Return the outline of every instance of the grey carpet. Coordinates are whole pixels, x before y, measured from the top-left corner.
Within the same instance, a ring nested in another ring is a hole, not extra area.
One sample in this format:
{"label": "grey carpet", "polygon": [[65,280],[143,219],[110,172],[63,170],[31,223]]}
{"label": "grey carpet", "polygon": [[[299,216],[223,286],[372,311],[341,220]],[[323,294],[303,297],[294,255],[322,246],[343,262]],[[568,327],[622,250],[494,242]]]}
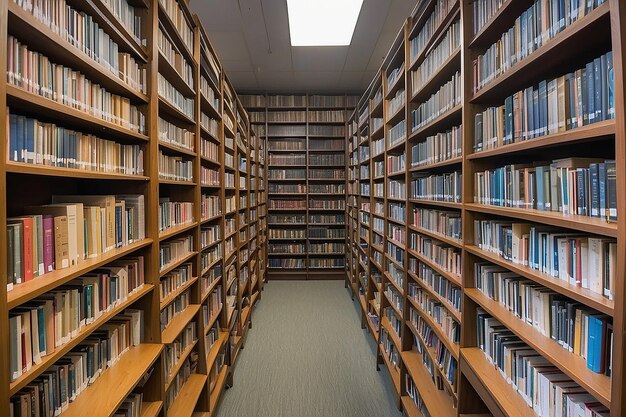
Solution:
{"label": "grey carpet", "polygon": [[401,417],[395,405],[391,382],[384,366],[377,373],[375,363],[375,345],[370,335],[360,328],[360,315],[357,304],[351,301],[342,281],[273,281],[265,286],[261,301],[253,315],[253,327],[249,333],[245,348],[240,354],[234,376],[234,386],[225,391],[216,417]]}

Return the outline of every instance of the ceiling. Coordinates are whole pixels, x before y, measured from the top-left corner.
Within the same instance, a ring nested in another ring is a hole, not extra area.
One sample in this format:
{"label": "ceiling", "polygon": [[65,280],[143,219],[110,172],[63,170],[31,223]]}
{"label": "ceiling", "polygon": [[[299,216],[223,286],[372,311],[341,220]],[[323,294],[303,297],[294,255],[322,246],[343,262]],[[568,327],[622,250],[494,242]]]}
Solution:
{"label": "ceiling", "polygon": [[289,27],[286,0],[190,0],[191,9],[198,15],[208,33],[229,78],[239,93],[261,93],[265,92],[286,93],[362,93],[369,84],[379,68],[384,57],[407,17],[416,5],[417,0],[364,0],[351,45],[343,47],[332,46],[320,47],[294,47],[290,45]]}

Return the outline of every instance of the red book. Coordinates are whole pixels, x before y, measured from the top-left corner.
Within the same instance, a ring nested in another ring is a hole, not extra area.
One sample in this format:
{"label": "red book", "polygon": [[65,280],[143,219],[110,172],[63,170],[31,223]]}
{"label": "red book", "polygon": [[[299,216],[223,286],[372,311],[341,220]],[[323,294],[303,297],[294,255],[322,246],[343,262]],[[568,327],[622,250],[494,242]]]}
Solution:
{"label": "red book", "polygon": [[21,223],[23,227],[22,246],[22,265],[24,273],[22,283],[34,279],[33,260],[33,217],[22,217],[20,218],[9,218],[7,223]]}
{"label": "red book", "polygon": [[54,248],[54,218],[48,214],[43,217],[43,236],[44,242],[43,246],[44,252],[44,273],[50,272],[54,270],[55,266],[54,259],[55,261]]}

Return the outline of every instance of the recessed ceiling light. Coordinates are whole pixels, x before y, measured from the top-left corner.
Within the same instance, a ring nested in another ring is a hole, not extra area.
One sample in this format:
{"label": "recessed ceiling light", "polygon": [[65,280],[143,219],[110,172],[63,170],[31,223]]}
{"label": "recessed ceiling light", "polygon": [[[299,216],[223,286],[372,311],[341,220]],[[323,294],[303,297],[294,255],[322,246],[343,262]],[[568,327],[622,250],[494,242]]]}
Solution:
{"label": "recessed ceiling light", "polygon": [[291,41],[291,46],[345,46],[350,44],[362,5],[363,0],[287,0]]}

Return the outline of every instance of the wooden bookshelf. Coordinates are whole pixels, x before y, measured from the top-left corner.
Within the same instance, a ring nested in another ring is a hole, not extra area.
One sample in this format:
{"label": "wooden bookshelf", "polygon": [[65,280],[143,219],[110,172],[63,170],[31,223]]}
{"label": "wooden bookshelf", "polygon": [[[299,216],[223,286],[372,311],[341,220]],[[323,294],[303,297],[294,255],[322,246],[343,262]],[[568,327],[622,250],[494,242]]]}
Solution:
{"label": "wooden bookshelf", "polygon": [[[626,40],[623,29],[626,7],[618,1],[605,1],[545,37],[517,61],[474,90],[475,60],[503,36],[535,2],[531,1],[504,1],[480,27],[473,20],[482,16],[474,11],[474,2],[420,0],[393,43],[381,67],[350,116],[347,135],[348,203],[348,276],[345,282],[362,313],[362,328],[369,330],[380,343],[375,320],[395,338],[384,309],[390,309],[402,324],[400,338],[400,384],[393,381],[403,409],[408,416],[421,416],[420,406],[431,415],[448,416],[492,415],[503,416],[529,415],[533,410],[479,347],[477,315],[485,311],[525,344],[616,416],[623,414],[622,392],[624,383],[623,331],[613,336],[613,359],[610,376],[593,372],[587,365],[587,359],[569,351],[479,289],[475,279],[475,264],[496,266],[595,313],[607,315],[614,328],[624,328],[624,285],[616,281],[614,299],[529,266],[511,261],[475,242],[474,220],[529,223],[543,229],[599,237],[616,243],[613,271],[620,277],[626,267],[622,254],[626,240],[621,215],[615,223],[602,218],[551,211],[483,204],[475,200],[475,175],[509,164],[533,163],[571,157],[594,157],[616,161],[617,181],[617,212],[626,209],[622,195],[626,156],[624,143],[623,44]],[[521,90],[572,72],[612,49],[615,117],[561,131],[498,146],[475,148],[476,115]],[[412,309],[457,361],[452,384],[438,365],[434,347],[428,346],[421,355],[414,344],[427,342],[409,318]],[[460,193],[453,199],[414,194],[411,180],[459,172]],[[415,111],[456,74],[459,88],[453,95],[460,97],[421,122]],[[446,131],[453,131],[456,151],[441,159],[422,159],[419,148],[412,147]],[[409,293],[417,289],[461,326],[460,343],[453,342],[431,314]],[[446,266],[422,250],[424,242],[455,254],[454,261]],[[376,185],[405,180],[406,199],[390,196],[386,185],[377,196]],[[402,119],[403,109],[406,120],[406,137],[389,144],[390,131]],[[440,215],[439,222],[458,219],[454,230],[437,229],[425,220],[427,215]],[[396,289],[405,303],[400,317],[391,297],[379,294],[389,287]],[[434,284],[433,277],[440,277],[460,295],[454,302]],[[388,169],[387,160],[406,152],[406,170]],[[435,374],[443,378],[440,384],[435,384],[423,363],[423,357],[435,363]],[[379,343],[377,363],[396,375]],[[404,217],[391,219],[390,203],[406,206]],[[403,272],[404,286],[393,285],[391,268]],[[420,396],[414,403],[406,389],[410,378]],[[403,103],[390,103],[404,85],[407,93]],[[405,242],[390,234],[390,227],[405,231]],[[429,36],[413,42],[428,22]],[[413,210],[424,223],[415,224]],[[382,86],[382,100],[373,99]],[[399,262],[393,254],[404,254],[403,262]],[[429,70],[420,71],[423,63],[429,63]],[[396,246],[393,253],[388,253],[390,243]],[[455,29],[454,43],[448,38]]]}
{"label": "wooden bookshelf", "polygon": [[[5,352],[10,352],[9,313],[120,260],[142,256],[145,284],[74,333],[69,340],[0,390],[0,414],[9,416],[9,399],[37,381],[57,362],[89,339],[97,330],[131,307],[144,311],[144,341],[125,352],[68,406],[62,414],[111,416],[134,389],[143,393],[142,417],[191,416],[194,412],[214,414],[227,379],[231,385],[233,369],[228,366],[229,336],[227,309],[223,307],[204,324],[202,307],[219,294],[223,303],[227,295],[225,267],[226,254],[234,253],[237,260],[247,253],[247,260],[237,264],[234,280],[247,279],[240,287],[245,293],[238,294],[238,309],[246,311],[245,325],[251,326],[254,303],[260,300],[266,269],[265,137],[254,133],[245,110],[222,67],[204,27],[184,0],[157,0],[127,1],[141,19],[140,39],[100,0],[71,3],[71,9],[89,16],[145,73],[144,88],[129,82],[53,30],[44,21],[15,2],[9,1],[0,17],[0,34],[6,44],[11,35],[32,51],[44,54],[50,61],[80,72],[89,80],[136,106],[145,117],[143,129],[133,129],[125,118],[117,121],[52,100],[13,84],[6,78],[0,81],[0,100],[4,114],[0,119],[5,145],[0,149],[0,184],[6,192],[0,203],[0,245],[7,246],[7,218],[30,214],[24,207],[49,204],[53,195],[142,195],[144,200],[145,238],[89,258],[70,267],[52,271],[8,290],[5,284],[0,291],[0,334]],[[143,173],[137,174],[15,161],[10,153],[8,108],[13,113],[124,145],[137,145],[143,154]],[[159,204],[162,198],[193,204],[191,219],[167,228],[160,227]],[[166,346],[180,337],[191,325],[196,331],[196,339],[189,343],[167,377],[164,369]],[[160,154],[190,163],[191,178],[161,177]],[[160,249],[184,237],[190,237],[193,249],[161,266]],[[186,265],[191,265],[188,279],[161,299],[160,281]],[[186,294],[189,305],[171,319],[162,332],[160,312]],[[225,251],[226,223],[231,217],[235,222],[233,251]],[[219,340],[209,348],[205,343],[205,333],[216,326],[220,329]],[[179,58],[173,59],[158,45],[160,31]],[[190,377],[179,383],[175,378],[194,356]],[[214,185],[200,181],[206,167],[219,179]],[[0,362],[0,374],[10,375],[10,359],[7,353]],[[204,212],[201,202],[214,197],[217,210]],[[8,73],[7,50],[0,52],[0,67]],[[226,213],[225,201],[228,196],[236,196],[230,215]],[[220,381],[213,390],[209,376],[214,367]],[[202,231],[211,228],[214,240],[202,242]],[[0,268],[8,270],[6,251],[0,252]],[[159,78],[168,82],[172,90],[159,89]],[[224,184],[225,173],[237,176],[231,184]],[[248,163],[239,171],[237,164],[239,155]],[[225,154],[233,155],[233,168],[228,168]],[[243,332],[240,327],[231,339],[239,341]],[[185,22],[189,30],[179,28],[178,23]],[[169,12],[180,13],[174,20]],[[243,139],[238,146],[236,135]]]}
{"label": "wooden bookshelf", "polygon": [[[267,246],[297,244],[300,252],[282,251],[268,251],[268,277],[272,279],[344,279],[345,257],[343,251],[317,250],[318,245],[332,244],[334,239],[344,241],[345,235],[335,231],[345,230],[346,178],[316,178],[315,173],[322,169],[335,169],[343,171],[345,164],[345,140],[346,112],[351,111],[350,96],[280,95],[252,95],[241,98],[251,115],[251,124],[263,130],[266,139],[267,181],[269,190],[268,211],[271,215],[285,215],[303,216],[303,220],[297,224],[271,225]],[[331,227],[332,222],[314,223],[314,216],[331,216],[342,215],[344,221]],[[302,171],[293,176],[277,178],[272,178],[268,172],[281,169]],[[292,200],[301,204],[291,207],[278,207],[273,205],[280,200]],[[338,205],[334,207],[315,206],[325,200],[336,201]],[[276,234],[279,230],[290,231],[295,235],[282,237]],[[312,234],[315,229],[326,232],[326,237]],[[291,268],[283,262],[293,262]],[[335,117],[329,120],[318,117]],[[329,236],[332,231],[339,234]]]}

